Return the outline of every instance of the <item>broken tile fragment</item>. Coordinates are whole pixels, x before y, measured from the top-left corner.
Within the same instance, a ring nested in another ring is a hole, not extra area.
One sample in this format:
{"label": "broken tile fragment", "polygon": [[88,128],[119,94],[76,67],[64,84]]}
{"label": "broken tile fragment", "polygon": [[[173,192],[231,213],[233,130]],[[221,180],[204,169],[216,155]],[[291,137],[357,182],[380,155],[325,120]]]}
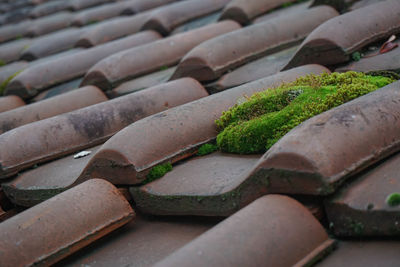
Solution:
{"label": "broken tile fragment", "polygon": [[32,102],[30,103],[40,101],[44,99],[46,99],[62,94],[78,89],[83,77],[63,83],[50,88],[40,93],[33,98],[29,100]]}
{"label": "broken tile fragment", "polygon": [[[380,39],[400,32],[400,21],[397,19],[400,11],[400,2],[393,0],[387,0],[352,11],[331,19],[327,21],[314,30],[303,42],[300,48],[285,68],[286,69],[305,64],[315,63],[325,65],[331,65],[345,62],[349,60],[351,54],[361,48]],[[366,17],[365,14],[371,14]]]}
{"label": "broken tile fragment", "polygon": [[221,20],[226,19],[231,19],[236,21],[244,25],[250,23],[252,19],[277,7],[283,4],[290,2],[294,2],[294,0],[232,0],[224,9],[221,16]]}
{"label": "broken tile fragment", "polygon": [[271,266],[306,266],[323,257],[334,245],[334,241],[329,238],[325,230],[306,208],[295,200],[285,196],[277,195],[270,195],[259,198],[255,201],[209,230],[156,264],[155,266],[260,266],[267,264]]}
{"label": "broken tile fragment", "polygon": [[9,83],[6,90],[6,94],[14,94],[26,98],[34,96],[39,92],[50,87],[79,77],[85,74],[85,72],[97,62],[110,55],[119,51],[151,42],[160,38],[159,34],[153,31],[146,31],[120,39],[101,45],[75,53],[34,65],[21,73]]}
{"label": "broken tile fragment", "polygon": [[[310,65],[297,68],[246,84],[175,108],[138,121],[123,130],[103,145],[88,165],[85,176],[98,177],[105,177],[116,184],[136,184],[142,182],[151,168],[159,163],[168,162],[175,162],[194,154],[199,146],[216,138],[217,130],[214,121],[219,118],[222,112],[235,104],[240,97],[252,94],[263,89],[275,86],[283,82],[294,81],[297,77],[311,73],[330,72],[326,68],[316,65]],[[131,140],[141,140],[135,143]]]}
{"label": "broken tile fragment", "polygon": [[175,3],[167,5],[152,12],[147,22],[143,25],[142,29],[146,29],[155,30],[165,36],[169,34],[173,29],[182,24],[189,21],[209,14],[217,11],[223,8],[231,0],[204,0],[200,1],[194,0],[189,0],[185,1],[179,1]]}
{"label": "broken tile fragment", "polygon": [[201,81],[210,81],[218,78],[228,71],[242,65],[247,62],[295,44],[302,40],[316,27],[328,19],[339,15],[333,8],[326,6],[321,6],[293,14],[289,16],[275,18],[262,23],[249,26],[214,38],[204,42],[193,49],[181,60],[176,71],[171,79],[183,77],[191,77]]}
{"label": "broken tile fragment", "polygon": [[134,212],[126,200],[112,184],[100,179],[92,179],[21,213],[5,221],[0,224],[0,241],[2,266],[26,266],[35,264],[42,265],[51,265],[129,222],[134,216]]}
{"label": "broken tile fragment", "polygon": [[195,30],[175,35],[152,43],[145,46],[141,46],[116,53],[104,59],[91,68],[86,74],[84,79],[81,85],[94,85],[105,90],[111,89],[121,83],[141,75],[147,74],[163,67],[168,67],[177,64],[184,55],[194,47],[204,41],[225,33],[241,28],[236,22],[230,21],[224,21],[218,23],[209,25]]}
{"label": "broken tile fragment", "polygon": [[0,134],[23,125],[48,118],[82,108],[108,100],[108,99],[101,90],[93,86],[87,86],[71,92],[45,100],[20,107],[6,112],[0,113]]}
{"label": "broken tile fragment", "polygon": [[221,220],[217,218],[197,217],[150,217],[138,214],[134,221],[130,222],[124,227],[116,231],[111,235],[98,241],[90,246],[81,250],[59,263],[64,266],[80,266],[83,264],[102,267],[113,266],[130,266],[133,262],[135,267],[140,267],[151,266],[197,237],[212,227]]}
{"label": "broken tile fragment", "polygon": [[393,193],[400,192],[400,176],[398,170],[400,159],[399,154],[396,154],[356,177],[350,183],[345,185],[332,197],[325,202],[325,207],[331,227],[337,236],[398,236],[400,233],[400,206],[390,206],[387,198]]}
{"label": "broken tile fragment", "polygon": [[176,67],[169,67],[161,68],[161,70],[147,75],[142,76],[132,80],[126,82],[113,89],[109,94],[113,97],[115,97],[131,93],[137,91],[145,89],[168,81],[172,75],[176,68]]}
{"label": "broken tile fragment", "polygon": [[8,96],[1,96],[0,99],[0,112],[3,112],[17,108],[25,105],[25,103],[20,97],[12,95]]}
{"label": "broken tile fragment", "polygon": [[8,177],[37,163],[43,162],[102,143],[117,132],[132,123],[145,117],[167,109],[176,106],[204,97],[208,95],[204,88],[195,80],[186,78],[151,88],[101,103],[46,119],[18,127],[0,135],[0,163],[0,178]]}
{"label": "broken tile fragment", "polygon": [[232,87],[236,86],[272,75],[280,71],[284,67],[294,54],[297,49],[297,45],[292,47],[270,55],[264,57],[246,64],[231,71],[227,73],[220,77],[217,81],[207,84],[206,88],[208,91],[213,93],[225,90]]}
{"label": "broken tile fragment", "polygon": [[216,12],[209,15],[204,16],[190,21],[186,23],[174,28],[174,30],[169,34],[172,35],[188,31],[205,26],[209,24],[218,22],[218,17],[219,19],[220,12]]}
{"label": "broken tile fragment", "polygon": [[261,176],[268,178],[270,191],[276,193],[323,195],[330,194],[349,177],[357,173],[385,157],[398,151],[398,146],[400,135],[399,126],[397,122],[400,118],[400,110],[399,106],[400,96],[400,82],[396,82],[318,115],[304,122],[289,132],[267,151],[252,172],[256,177]]}

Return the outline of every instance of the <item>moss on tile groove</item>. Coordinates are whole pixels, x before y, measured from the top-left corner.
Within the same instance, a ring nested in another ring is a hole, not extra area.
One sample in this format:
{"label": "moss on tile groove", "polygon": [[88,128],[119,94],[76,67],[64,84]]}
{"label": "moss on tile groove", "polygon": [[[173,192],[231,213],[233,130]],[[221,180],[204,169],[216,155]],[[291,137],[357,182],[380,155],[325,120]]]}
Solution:
{"label": "moss on tile groove", "polygon": [[363,73],[352,72],[338,73],[304,76],[291,83],[282,84],[278,87],[255,94],[239,104],[224,112],[220,118],[215,122],[220,132],[217,137],[217,145],[222,151],[241,154],[263,153],[267,150],[289,131],[304,121],[314,116],[392,83],[395,79],[388,77],[367,75]]}

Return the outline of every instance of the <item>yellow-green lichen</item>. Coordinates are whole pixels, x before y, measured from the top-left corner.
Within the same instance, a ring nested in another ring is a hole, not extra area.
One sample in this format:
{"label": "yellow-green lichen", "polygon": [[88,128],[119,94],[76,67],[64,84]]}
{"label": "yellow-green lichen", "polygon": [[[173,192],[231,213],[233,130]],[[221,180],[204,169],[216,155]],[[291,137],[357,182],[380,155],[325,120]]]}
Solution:
{"label": "yellow-green lichen", "polygon": [[312,117],[393,82],[393,78],[378,76],[370,76],[363,73],[348,72],[346,73],[338,73],[315,75],[309,75],[302,77],[291,83],[283,84],[278,87],[255,94],[242,103],[236,105],[227,111],[217,120],[216,124],[220,131],[217,137],[217,145],[223,151],[242,154],[263,153],[294,127]]}

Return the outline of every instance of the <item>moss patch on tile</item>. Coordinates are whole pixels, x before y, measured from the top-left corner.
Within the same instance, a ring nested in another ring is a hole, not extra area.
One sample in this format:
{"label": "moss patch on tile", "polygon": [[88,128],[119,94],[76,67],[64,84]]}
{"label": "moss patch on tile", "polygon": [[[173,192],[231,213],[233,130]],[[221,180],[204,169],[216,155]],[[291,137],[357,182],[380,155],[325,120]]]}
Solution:
{"label": "moss patch on tile", "polygon": [[390,206],[394,207],[395,206],[399,206],[400,204],[400,193],[393,193],[389,195],[386,199],[386,203]]}
{"label": "moss patch on tile", "polygon": [[387,85],[395,81],[389,77],[367,75],[363,73],[349,72],[345,73],[338,73],[304,76],[291,83],[283,84],[276,88],[269,89],[246,98],[246,100],[224,112],[220,118],[215,121],[220,132],[217,137],[217,145],[222,151],[242,154],[263,153],[293,128],[309,118]]}
{"label": "moss patch on tile", "polygon": [[6,64],[6,62],[4,60],[0,59],[0,67],[7,65]]}
{"label": "moss patch on tile", "polygon": [[167,162],[168,163],[160,164],[158,165],[153,167],[147,175],[145,181],[144,179],[143,184],[146,184],[151,182],[162,177],[168,172],[172,170],[173,168],[171,163]]}
{"label": "moss patch on tile", "polygon": [[218,146],[214,144],[210,144],[209,143],[202,145],[198,150],[197,154],[198,156],[202,156],[210,154],[218,150]]}

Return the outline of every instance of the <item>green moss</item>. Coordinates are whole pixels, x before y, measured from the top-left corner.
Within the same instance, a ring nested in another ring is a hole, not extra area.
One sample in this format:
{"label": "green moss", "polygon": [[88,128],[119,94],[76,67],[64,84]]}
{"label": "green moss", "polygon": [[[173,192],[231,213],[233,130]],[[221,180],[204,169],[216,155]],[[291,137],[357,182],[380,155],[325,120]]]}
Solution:
{"label": "green moss", "polygon": [[168,70],[168,66],[162,66],[161,68],[160,66],[160,71],[163,71]]}
{"label": "green moss", "polygon": [[0,67],[7,65],[6,64],[6,62],[5,61],[0,59]]}
{"label": "green moss", "polygon": [[11,75],[5,80],[0,84],[0,95],[3,95],[6,88],[10,81],[15,77],[21,72],[23,71],[21,70],[19,71],[18,71]]}
{"label": "green moss", "polygon": [[171,163],[167,162],[168,163],[161,164],[153,167],[150,171],[146,177],[146,180],[143,181],[143,184],[146,184],[151,182],[162,177],[168,172],[172,170],[172,168],[173,168]]}
{"label": "green moss", "polygon": [[293,82],[255,94],[242,103],[236,105],[227,111],[215,122],[220,132],[217,137],[217,145],[223,151],[242,154],[263,153],[267,150],[283,136],[293,128],[308,119],[323,112],[366,94],[393,82],[392,78],[377,76],[371,76],[354,72],[338,73],[304,76]]}
{"label": "green moss", "polygon": [[202,156],[207,155],[216,151],[217,149],[218,151],[218,146],[214,144],[210,144],[208,143],[203,145],[199,148],[199,149],[197,153],[198,156]]}
{"label": "green moss", "polygon": [[362,54],[361,53],[357,51],[358,52],[354,52],[351,56],[354,61],[358,61],[362,58]]}
{"label": "green moss", "polygon": [[400,205],[400,193],[393,193],[389,195],[386,199],[386,203],[390,206],[396,206]]}

